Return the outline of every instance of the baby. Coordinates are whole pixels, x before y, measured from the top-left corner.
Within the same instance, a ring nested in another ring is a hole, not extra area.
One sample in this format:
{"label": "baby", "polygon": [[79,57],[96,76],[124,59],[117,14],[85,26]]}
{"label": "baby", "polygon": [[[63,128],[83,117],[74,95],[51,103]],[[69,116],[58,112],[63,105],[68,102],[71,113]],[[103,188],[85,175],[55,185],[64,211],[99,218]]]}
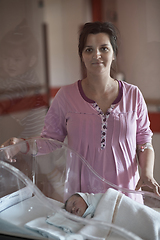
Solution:
{"label": "baby", "polygon": [[92,194],[94,193],[89,194],[87,193],[83,193],[77,192],[67,199],[64,206],[64,209],[69,212],[78,216],[90,218],[92,218],[94,215],[95,210],[99,201],[103,194],[104,193]]}
{"label": "baby", "polygon": [[[65,210],[71,213],[81,217],[87,217],[89,223],[90,223],[89,218],[94,217],[95,220],[102,221],[122,228],[130,232],[135,234],[143,239],[150,240],[150,239],[159,240],[160,238],[160,213],[155,210],[135,201],[127,196],[116,190],[110,188],[104,193],[93,194],[83,193],[78,193],[74,194],[66,201],[64,206]],[[94,236],[97,236],[97,240],[100,233],[101,236],[102,232],[99,229],[99,225],[94,226]],[[106,230],[103,234],[106,236]],[[93,228],[90,229],[93,231]],[[109,233],[112,234],[112,232]]]}

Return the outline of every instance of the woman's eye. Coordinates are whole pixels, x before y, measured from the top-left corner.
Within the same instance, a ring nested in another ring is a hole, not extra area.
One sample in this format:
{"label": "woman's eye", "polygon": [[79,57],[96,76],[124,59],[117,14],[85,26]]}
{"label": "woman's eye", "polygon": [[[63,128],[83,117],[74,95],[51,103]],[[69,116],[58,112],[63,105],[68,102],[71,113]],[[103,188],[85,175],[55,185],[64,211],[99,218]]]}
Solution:
{"label": "woman's eye", "polygon": [[105,52],[108,52],[110,50],[106,47],[102,47],[101,50]]}
{"label": "woman's eye", "polygon": [[94,50],[92,48],[88,48],[85,50],[87,53],[90,53]]}

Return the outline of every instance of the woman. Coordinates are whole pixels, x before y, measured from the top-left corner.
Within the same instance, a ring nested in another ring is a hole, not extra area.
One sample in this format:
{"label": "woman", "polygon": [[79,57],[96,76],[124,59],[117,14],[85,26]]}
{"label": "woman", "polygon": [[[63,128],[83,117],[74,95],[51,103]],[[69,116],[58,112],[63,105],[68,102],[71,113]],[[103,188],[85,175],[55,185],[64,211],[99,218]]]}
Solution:
{"label": "woman", "polygon": [[[44,128],[42,133],[42,137],[48,137],[63,141],[67,135],[69,147],[73,149],[83,156],[96,171],[101,176],[107,180],[119,186],[134,190],[136,187],[137,191],[141,186],[146,185],[154,189],[154,192],[159,193],[159,186],[153,177],[154,153],[153,148],[151,143],[152,133],[149,127],[147,108],[142,95],[137,87],[114,79],[110,75],[112,64],[117,55],[117,37],[115,27],[110,23],[104,23],[96,22],[94,23],[86,23],[83,28],[79,40],[79,54],[82,62],[86,68],[86,78],[73,84],[61,88],[54,100],[47,114]],[[81,173],[81,191],[85,192],[90,191],[87,187],[88,180],[85,173],[85,167],[82,166]],[[141,169],[141,176],[139,180],[139,177],[136,154],[138,148],[138,158]],[[102,186],[101,192],[107,190]],[[97,192],[95,186],[94,192]]]}
{"label": "woman", "polygon": [[[147,185],[154,190],[155,193],[159,194],[160,188],[153,176],[154,156],[154,151],[151,143],[152,139],[152,133],[149,127],[150,124],[148,118],[147,108],[142,95],[137,87],[127,83],[119,81],[111,77],[110,72],[117,55],[117,37],[115,27],[110,23],[105,23],[96,22],[92,23],[86,23],[83,28],[79,38],[79,56],[86,69],[86,78],[78,81],[70,85],[62,87],[55,97],[45,119],[45,125],[41,137],[52,138],[63,142],[67,136],[69,147],[77,152],[88,161],[91,166],[100,176],[108,181],[121,187],[133,190],[138,189],[143,185]],[[74,193],[74,191],[89,192],[105,192],[109,186],[93,179],[89,176],[85,166],[75,161],[72,165],[68,162],[71,172],[75,172],[74,179],[67,179],[72,190],[68,195]],[[141,169],[141,176],[139,177],[137,161],[137,149],[138,151],[138,159]],[[128,193],[128,195],[138,201],[142,201],[134,195]]]}

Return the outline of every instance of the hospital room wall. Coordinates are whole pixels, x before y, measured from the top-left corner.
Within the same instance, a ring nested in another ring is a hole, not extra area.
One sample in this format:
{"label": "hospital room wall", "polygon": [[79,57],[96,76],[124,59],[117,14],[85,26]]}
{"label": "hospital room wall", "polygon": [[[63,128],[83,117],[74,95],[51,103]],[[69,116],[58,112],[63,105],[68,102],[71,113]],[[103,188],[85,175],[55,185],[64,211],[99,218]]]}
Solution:
{"label": "hospital room wall", "polygon": [[[1,0],[0,17],[0,24],[1,28],[0,37],[12,27],[16,26],[25,15],[34,29],[36,34],[39,38],[41,49],[39,58],[38,73],[40,79],[40,83],[44,84],[45,75],[43,49],[42,34],[41,24],[45,23],[47,27],[48,59],[49,64],[48,68],[49,72],[49,84],[51,96],[51,100],[57,90],[63,85],[72,83],[81,78],[82,74],[80,66],[80,62],[77,49],[78,39],[78,31],[85,21],[100,20],[92,17],[92,6],[93,2],[97,3],[101,3],[103,11],[99,14],[103,16],[104,21],[107,11],[111,9],[111,13],[116,12],[118,21],[116,23],[121,33],[121,42],[120,53],[118,61],[120,71],[124,73],[126,81],[135,84],[139,86],[145,98],[159,99],[159,84],[160,68],[158,67],[160,53],[156,50],[159,43],[159,19],[160,15],[157,13],[159,9],[159,0],[141,0],[143,1],[136,0],[132,1],[124,0],[98,0],[94,1],[88,0],[46,0],[42,1],[34,0],[30,1],[26,0]],[[156,178],[160,183],[160,150],[159,146],[160,138],[160,134],[155,131],[153,139],[156,154],[155,173]],[[0,132],[0,142],[16,134],[12,133],[21,131],[16,124],[14,125],[13,121],[9,121],[9,114],[4,117],[4,123],[11,126],[7,130],[4,137]],[[157,112],[158,107],[151,106],[151,110],[156,109]],[[6,133],[10,131],[10,136]],[[148,59],[148,53],[151,58]],[[156,42],[157,45],[151,44]],[[109,15],[114,17],[114,14]]]}
{"label": "hospital room wall", "polygon": [[44,0],[44,20],[48,27],[48,38],[49,60],[49,64],[50,86],[51,88],[63,86],[64,84],[68,84],[72,83],[81,78],[81,74],[80,61],[78,54],[78,39],[79,31],[81,27],[84,23],[88,21],[92,21],[91,10],[91,0],[69,0],[65,1],[61,0]]}

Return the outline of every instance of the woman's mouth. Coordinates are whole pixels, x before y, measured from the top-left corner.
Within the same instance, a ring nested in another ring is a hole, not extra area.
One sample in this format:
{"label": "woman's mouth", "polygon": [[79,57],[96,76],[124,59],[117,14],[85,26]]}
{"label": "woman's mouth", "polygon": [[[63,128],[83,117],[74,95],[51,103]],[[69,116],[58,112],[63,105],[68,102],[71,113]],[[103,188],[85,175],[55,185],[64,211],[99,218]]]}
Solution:
{"label": "woman's mouth", "polygon": [[104,63],[102,62],[93,62],[92,64],[96,65],[100,65]]}

